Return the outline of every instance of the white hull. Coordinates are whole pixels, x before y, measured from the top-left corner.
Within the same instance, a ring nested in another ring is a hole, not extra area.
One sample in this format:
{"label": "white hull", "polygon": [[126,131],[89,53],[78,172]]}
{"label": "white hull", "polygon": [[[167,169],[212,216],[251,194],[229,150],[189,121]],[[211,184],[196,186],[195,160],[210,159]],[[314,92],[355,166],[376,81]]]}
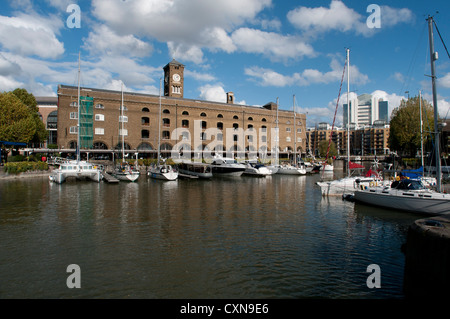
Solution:
{"label": "white hull", "polygon": [[369,177],[346,177],[338,180],[318,182],[316,184],[321,188],[321,192],[323,196],[341,195],[345,193],[352,193],[360,188],[360,186],[365,186],[370,187],[383,185],[383,182]]}
{"label": "white hull", "polygon": [[126,173],[117,173],[113,174],[114,177],[121,181],[127,181],[132,182],[136,181],[139,177],[140,176],[138,172],[134,172],[130,173],[128,172]]}
{"label": "white hull", "polygon": [[270,166],[266,166],[271,172],[273,174],[279,173],[278,172],[280,166],[274,165],[268,165]]}
{"label": "white hull", "polygon": [[272,173],[268,168],[264,167],[257,168],[251,167],[250,167],[246,169],[243,174],[245,175],[252,176],[261,177],[265,177],[271,175],[272,175]]}
{"label": "white hull", "polygon": [[333,165],[326,164],[325,166],[321,166],[320,169],[320,171],[333,171],[334,169]]}
{"label": "white hull", "polygon": [[172,167],[168,165],[169,166],[158,166],[151,169],[148,173],[148,175],[152,178],[162,180],[172,181],[177,179],[178,177],[178,172],[172,169]]}
{"label": "white hull", "polygon": [[281,166],[278,171],[277,174],[290,175],[302,175],[306,174],[306,169],[304,168],[299,168],[291,166]]}
{"label": "white hull", "polygon": [[355,191],[354,197],[355,201],[371,205],[383,207],[398,210],[418,213],[435,215],[446,214],[450,214],[450,194],[437,193],[430,190],[419,190],[415,191],[394,189],[386,187],[378,187]]}
{"label": "white hull", "polygon": [[94,168],[93,164],[83,161],[78,162],[74,161],[71,161],[66,163],[61,164],[60,168],[53,171],[53,173],[49,176],[49,180],[56,183],[60,184],[65,182],[69,178],[74,178],[78,180],[91,180],[96,182],[100,182],[103,177],[99,169]]}

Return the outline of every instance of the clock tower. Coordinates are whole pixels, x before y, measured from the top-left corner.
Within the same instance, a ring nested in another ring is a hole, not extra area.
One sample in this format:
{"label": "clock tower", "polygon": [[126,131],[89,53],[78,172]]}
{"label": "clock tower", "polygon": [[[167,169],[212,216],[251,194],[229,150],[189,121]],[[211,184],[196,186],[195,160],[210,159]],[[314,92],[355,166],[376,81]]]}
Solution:
{"label": "clock tower", "polygon": [[183,98],[184,84],[184,65],[174,59],[164,67],[164,96],[175,97]]}

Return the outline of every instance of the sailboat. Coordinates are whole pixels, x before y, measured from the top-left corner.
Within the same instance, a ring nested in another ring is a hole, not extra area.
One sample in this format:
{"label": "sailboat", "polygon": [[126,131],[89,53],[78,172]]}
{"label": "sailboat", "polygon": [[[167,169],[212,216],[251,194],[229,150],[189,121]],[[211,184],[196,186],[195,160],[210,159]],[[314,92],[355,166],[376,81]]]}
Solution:
{"label": "sailboat", "polygon": [[437,60],[437,55],[434,50],[433,33],[433,19],[430,15],[427,20],[429,33],[430,55],[434,113],[435,148],[437,172],[436,177],[437,183],[436,192],[427,188],[418,180],[412,180],[406,179],[398,181],[394,181],[391,186],[367,188],[355,191],[354,200],[360,202],[371,205],[394,209],[404,211],[434,215],[446,214],[450,214],[450,194],[441,193],[441,169],[439,145],[438,117],[437,96],[435,80],[435,60]]}
{"label": "sailboat", "polygon": [[121,117],[120,117],[122,125],[121,124],[122,140],[121,144],[122,154],[122,162],[120,166],[115,167],[114,171],[113,176],[119,180],[133,182],[137,180],[140,176],[140,172],[128,163],[125,161],[124,140],[124,118],[123,111],[124,113],[123,92],[123,82],[122,86],[121,111]]}
{"label": "sailboat", "polygon": [[[382,182],[381,178],[376,171],[370,169],[365,175],[359,176],[351,176],[353,171],[364,169],[364,165],[357,164],[350,161],[350,136],[349,132],[350,124],[350,116],[349,85],[350,81],[349,57],[349,50],[347,47],[347,56],[346,60],[347,68],[347,177],[336,180],[328,181],[321,181],[316,183],[321,189],[322,196],[333,195],[342,195],[345,193],[351,193],[362,186],[372,186],[377,185]],[[325,172],[330,165],[326,165],[324,169]]]}
{"label": "sailboat", "polygon": [[[290,175],[305,175],[306,173],[306,167],[303,165],[299,165],[297,164],[296,153],[296,140],[295,115],[295,96],[294,94],[293,99],[294,125],[294,165],[288,164],[284,164],[280,166],[279,166],[277,174]],[[278,125],[278,121],[277,119],[277,123]],[[278,135],[278,131],[277,129],[277,133]]]}
{"label": "sailboat", "polygon": [[80,138],[80,124],[81,110],[82,100],[80,94],[80,85],[81,63],[81,55],[79,52],[78,67],[78,93],[77,97],[78,117],[77,145],[76,152],[76,160],[70,160],[61,163],[59,168],[54,170],[53,171],[49,178],[50,181],[60,184],[66,181],[67,178],[74,178],[78,180],[91,180],[96,182],[100,182],[102,180],[103,176],[100,169],[99,169],[93,164],[87,161],[81,161],[80,156],[81,139]]}
{"label": "sailboat", "polygon": [[161,158],[160,150],[161,128],[161,78],[160,80],[159,103],[159,123],[158,146],[158,154],[157,165],[151,168],[148,174],[151,178],[169,181],[177,180],[178,176],[178,172],[175,168],[170,165],[166,164],[160,164],[160,156]]}

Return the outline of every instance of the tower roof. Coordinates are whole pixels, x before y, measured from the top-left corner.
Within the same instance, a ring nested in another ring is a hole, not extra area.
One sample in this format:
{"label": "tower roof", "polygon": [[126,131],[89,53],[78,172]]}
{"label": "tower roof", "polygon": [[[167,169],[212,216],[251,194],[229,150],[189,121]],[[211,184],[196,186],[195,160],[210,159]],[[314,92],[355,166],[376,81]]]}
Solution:
{"label": "tower roof", "polygon": [[172,61],[167,64],[164,68],[166,68],[171,65],[183,66],[184,68],[184,65],[174,59]]}

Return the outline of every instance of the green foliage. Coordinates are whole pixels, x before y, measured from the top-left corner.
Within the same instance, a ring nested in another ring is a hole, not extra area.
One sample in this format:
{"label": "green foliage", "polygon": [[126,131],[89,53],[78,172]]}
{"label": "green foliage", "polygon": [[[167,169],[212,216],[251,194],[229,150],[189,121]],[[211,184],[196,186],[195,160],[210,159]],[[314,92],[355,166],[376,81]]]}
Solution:
{"label": "green foliage", "polygon": [[[389,145],[391,150],[396,151],[401,154],[406,154],[413,158],[420,145],[421,138],[420,133],[420,104],[419,97],[414,97],[407,100],[408,101],[403,100],[398,108],[394,109],[391,116],[390,125]],[[430,135],[429,131],[431,131],[434,125],[434,114],[433,107],[427,101],[423,100],[422,107],[423,131],[424,146]]]}
{"label": "green foliage", "polygon": [[18,142],[27,143],[34,140],[36,142],[46,140],[48,133],[43,123],[40,119],[37,110],[37,104],[33,95],[28,93],[25,89],[16,89],[15,91],[11,92],[0,93],[0,140],[4,140],[14,142]]}
{"label": "green foliage", "polygon": [[4,170],[6,173],[13,174],[17,174],[25,172],[34,171],[47,171],[49,168],[47,163],[45,162],[9,162],[4,165]]}
{"label": "green foliage", "polygon": [[[327,154],[328,144],[329,146],[329,140],[323,140],[319,142],[319,154],[320,156],[325,158]],[[337,155],[337,149],[335,144],[332,140],[330,146],[330,147],[328,155],[328,158],[330,158]]]}

